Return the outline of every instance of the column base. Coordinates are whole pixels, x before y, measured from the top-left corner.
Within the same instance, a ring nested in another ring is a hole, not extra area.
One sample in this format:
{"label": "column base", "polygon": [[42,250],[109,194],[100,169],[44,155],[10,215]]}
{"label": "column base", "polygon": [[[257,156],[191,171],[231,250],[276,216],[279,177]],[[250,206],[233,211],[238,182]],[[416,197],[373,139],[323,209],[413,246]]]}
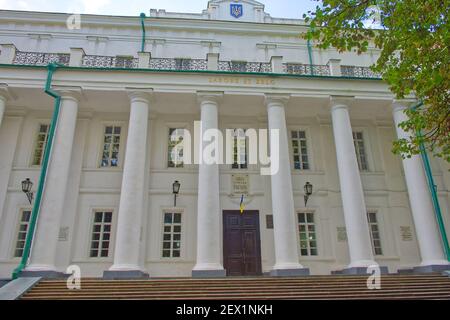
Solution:
{"label": "column base", "polygon": [[219,270],[192,270],[192,278],[219,278],[226,277],[226,270],[222,269],[217,269]]}
{"label": "column base", "polygon": [[71,275],[56,271],[48,270],[35,271],[31,271],[23,270],[19,275],[19,277],[25,278],[29,278],[31,277],[35,278],[54,279],[65,279],[69,277]]}
{"label": "column base", "polygon": [[103,272],[103,279],[108,280],[116,280],[137,279],[148,279],[150,275],[139,270],[133,270],[113,271],[108,270]]}
{"label": "column base", "polygon": [[[347,268],[337,271],[332,271],[331,274],[336,275],[369,275],[369,273],[367,271],[368,268],[366,267],[349,267],[351,268]],[[380,266],[380,273],[383,274],[389,274],[388,267],[384,266]]]}
{"label": "column base", "polygon": [[275,277],[290,277],[305,276],[309,276],[310,272],[309,268],[297,268],[295,269],[275,269],[271,270],[270,275],[270,276]]}
{"label": "column base", "polygon": [[441,265],[432,265],[418,266],[413,268],[413,273],[417,274],[426,273],[434,273],[438,272],[449,271],[450,269],[450,264],[445,264]]}

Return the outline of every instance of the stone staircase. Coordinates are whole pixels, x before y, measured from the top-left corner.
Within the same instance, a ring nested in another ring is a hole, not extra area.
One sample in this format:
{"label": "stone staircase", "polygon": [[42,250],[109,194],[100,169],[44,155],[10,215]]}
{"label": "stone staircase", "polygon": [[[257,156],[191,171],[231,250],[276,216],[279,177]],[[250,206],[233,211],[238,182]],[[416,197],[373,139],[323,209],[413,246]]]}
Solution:
{"label": "stone staircase", "polygon": [[381,290],[371,290],[367,289],[367,276],[318,276],[287,278],[270,278],[266,277],[252,278],[196,279],[185,278],[167,279],[133,280],[117,280],[81,279],[81,290],[67,290],[65,280],[45,280],[41,281],[20,298],[24,300],[51,299],[57,300],[76,299],[98,299],[103,300],[114,299],[185,300],[247,300],[301,299],[349,300],[356,299],[450,299],[450,277],[434,274],[429,275],[385,275],[381,277]]}

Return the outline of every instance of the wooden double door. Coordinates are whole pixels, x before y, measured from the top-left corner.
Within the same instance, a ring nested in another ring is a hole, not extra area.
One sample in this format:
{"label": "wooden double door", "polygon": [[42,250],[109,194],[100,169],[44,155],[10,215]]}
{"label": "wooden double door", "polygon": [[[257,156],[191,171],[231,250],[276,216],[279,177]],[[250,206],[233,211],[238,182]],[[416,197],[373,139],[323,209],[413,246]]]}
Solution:
{"label": "wooden double door", "polygon": [[261,261],[260,228],[259,219],[259,211],[247,210],[242,215],[239,210],[233,211],[228,210],[223,212],[223,230],[224,266],[228,276],[256,276],[262,274]]}

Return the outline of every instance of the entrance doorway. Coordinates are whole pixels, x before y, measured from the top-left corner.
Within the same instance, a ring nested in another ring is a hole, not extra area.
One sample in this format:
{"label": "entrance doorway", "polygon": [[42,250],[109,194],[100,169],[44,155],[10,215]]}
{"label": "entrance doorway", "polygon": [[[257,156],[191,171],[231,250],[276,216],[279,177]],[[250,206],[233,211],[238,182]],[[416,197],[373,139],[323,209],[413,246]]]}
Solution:
{"label": "entrance doorway", "polygon": [[259,211],[246,210],[242,215],[239,210],[227,210],[223,212],[223,230],[224,266],[228,276],[256,276],[262,274],[261,261],[260,228],[259,219]]}

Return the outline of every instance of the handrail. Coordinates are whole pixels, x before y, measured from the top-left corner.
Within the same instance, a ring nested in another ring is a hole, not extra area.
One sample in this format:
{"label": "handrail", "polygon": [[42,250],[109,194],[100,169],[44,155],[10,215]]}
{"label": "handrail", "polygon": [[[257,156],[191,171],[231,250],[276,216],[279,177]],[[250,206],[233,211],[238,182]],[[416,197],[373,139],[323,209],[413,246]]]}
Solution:
{"label": "handrail", "polygon": [[43,192],[47,175],[49,161],[54,140],[54,136],[59,115],[61,98],[59,94],[51,88],[51,85],[54,73],[60,65],[52,63],[47,66],[48,72],[44,92],[55,99],[54,104],[54,111],[50,125],[48,139],[45,147],[43,160],[35,201],[33,207],[23,252],[20,263],[14,270],[12,274],[12,279],[17,279],[22,270],[26,267],[31,249],[32,243],[34,237],[37,221],[39,214]]}
{"label": "handrail", "polygon": [[[433,206],[438,224],[442,242],[446,256],[448,261],[450,261],[450,249],[448,239],[443,220],[442,214],[434,181],[428,155],[423,142],[421,142],[419,146],[421,156],[424,168],[426,173],[427,179],[427,183],[431,194]],[[424,105],[423,101],[419,101],[419,102],[411,107],[412,111]],[[422,137],[422,133],[420,130],[416,132],[417,137]]]}

